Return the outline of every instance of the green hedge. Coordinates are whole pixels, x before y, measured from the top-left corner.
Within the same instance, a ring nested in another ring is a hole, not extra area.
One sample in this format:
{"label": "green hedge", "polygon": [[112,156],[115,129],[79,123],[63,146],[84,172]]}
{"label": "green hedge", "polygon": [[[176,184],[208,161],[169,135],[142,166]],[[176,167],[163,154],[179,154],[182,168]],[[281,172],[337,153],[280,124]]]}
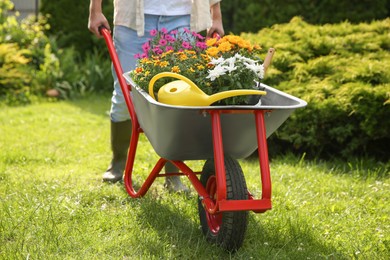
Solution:
{"label": "green hedge", "polygon": [[21,103],[29,103],[34,96],[43,92],[53,77],[59,72],[58,67],[58,59],[52,52],[52,48],[50,40],[44,33],[46,27],[45,20],[41,17],[38,22],[33,19],[27,19],[20,23],[17,20],[15,16],[9,15],[9,11],[13,9],[13,4],[9,1],[2,1],[0,4],[1,13],[0,14],[0,63],[1,67],[0,72],[0,99],[5,101],[10,104]]}
{"label": "green hedge", "polygon": [[[256,32],[261,29],[276,24],[285,23],[295,16],[300,16],[306,21],[313,24],[338,23],[347,20],[354,23],[383,19],[389,16],[389,0],[378,0],[374,1],[368,0],[300,0],[291,1],[281,0],[261,0],[231,1],[223,0],[221,4],[225,31],[237,34],[244,32]],[[87,28],[89,12],[89,1],[69,0],[41,0],[41,11],[44,15],[49,14],[50,34],[57,36],[59,46],[64,47],[75,46],[76,50],[83,54],[91,50],[95,47],[100,51],[105,51],[105,46],[102,40],[99,40],[90,33]],[[112,1],[103,0],[103,11],[109,22],[112,23],[113,11],[113,6]]]}
{"label": "green hedge", "polygon": [[273,61],[264,83],[286,92],[290,93],[307,101],[309,105],[304,109],[298,109],[292,116],[277,132],[274,138],[270,140],[275,145],[285,142],[292,143],[297,150],[306,151],[313,155],[371,155],[388,159],[389,153],[390,133],[390,19],[364,24],[354,25],[346,22],[332,25],[317,26],[311,25],[298,18],[293,18],[290,23],[277,25],[260,31],[256,34],[243,34],[243,37],[262,44],[264,48],[275,47],[276,51]]}
{"label": "green hedge", "polygon": [[309,23],[315,24],[338,23],[348,21],[352,23],[367,22],[374,20],[381,20],[390,16],[390,0],[384,0],[297,0],[293,1],[279,0],[265,0],[229,1],[223,0],[221,4],[224,21],[224,25],[227,32],[232,32],[236,34],[243,32],[256,32],[262,28],[269,27],[275,24],[288,23],[294,16],[299,16]]}
{"label": "green hedge", "polygon": [[[94,48],[101,52],[106,52],[106,47],[103,40],[99,39],[92,34],[88,30],[89,4],[90,0],[85,0],[81,1],[77,0],[58,0],[54,1],[50,0],[41,0],[41,6],[40,10],[42,14],[49,15],[48,21],[51,27],[48,32],[52,35],[56,35],[59,47],[67,47],[74,46],[77,51],[83,55],[87,52],[91,52]],[[103,11],[110,24],[113,18],[113,6],[112,1],[102,1],[103,7]]]}
{"label": "green hedge", "polygon": [[9,0],[2,0],[0,6],[0,101],[13,105],[26,104],[41,97],[46,95],[47,91],[53,89],[58,91],[62,97],[68,97],[87,93],[91,91],[107,91],[112,89],[112,79],[109,67],[110,63],[107,58],[106,53],[102,54],[90,51],[81,59],[79,54],[72,48],[61,49],[56,45],[56,40],[46,35],[47,31],[50,27],[45,17],[40,16],[37,22],[34,16],[27,18],[20,22],[9,11],[13,9],[13,3]]}

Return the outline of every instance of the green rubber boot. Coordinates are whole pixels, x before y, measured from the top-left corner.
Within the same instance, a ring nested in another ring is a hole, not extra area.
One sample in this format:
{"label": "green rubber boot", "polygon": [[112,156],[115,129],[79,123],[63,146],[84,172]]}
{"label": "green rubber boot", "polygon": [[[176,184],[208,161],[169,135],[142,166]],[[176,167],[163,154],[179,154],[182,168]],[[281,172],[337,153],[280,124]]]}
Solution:
{"label": "green rubber boot", "polygon": [[[167,177],[166,177],[164,186],[171,192],[181,192],[188,193],[189,191],[189,189],[181,182],[180,177],[181,176],[169,176]],[[172,164],[168,162],[165,166],[165,172],[167,173],[178,172],[178,169]]]}
{"label": "green rubber boot", "polygon": [[103,181],[110,182],[114,183],[122,180],[127,158],[132,128],[131,120],[120,122],[111,122],[111,145],[113,156],[110,165],[106,171],[103,175]]}

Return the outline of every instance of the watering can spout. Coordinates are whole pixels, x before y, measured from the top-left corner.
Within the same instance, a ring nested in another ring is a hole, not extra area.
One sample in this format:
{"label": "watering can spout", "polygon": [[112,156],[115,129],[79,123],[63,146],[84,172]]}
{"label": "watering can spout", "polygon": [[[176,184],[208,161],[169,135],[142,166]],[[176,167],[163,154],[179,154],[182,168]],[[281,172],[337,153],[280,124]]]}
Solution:
{"label": "watering can spout", "polygon": [[237,96],[250,95],[265,95],[266,93],[265,91],[245,89],[246,90],[243,89],[239,90],[232,90],[220,92],[209,96],[209,97],[208,101],[210,106],[211,104],[221,100],[224,99]]}
{"label": "watering can spout", "polygon": [[247,95],[266,95],[265,91],[244,89],[238,90],[231,90],[218,93],[211,95],[210,96],[206,94],[199,88],[193,82],[187,78],[179,74],[168,72],[163,72],[158,74],[153,77],[149,84],[149,95],[156,99],[153,91],[154,83],[159,79],[165,77],[171,77],[179,79],[166,84],[159,89],[158,94],[158,98],[159,102],[172,105],[187,106],[208,106],[214,103],[223,99],[236,96]]}

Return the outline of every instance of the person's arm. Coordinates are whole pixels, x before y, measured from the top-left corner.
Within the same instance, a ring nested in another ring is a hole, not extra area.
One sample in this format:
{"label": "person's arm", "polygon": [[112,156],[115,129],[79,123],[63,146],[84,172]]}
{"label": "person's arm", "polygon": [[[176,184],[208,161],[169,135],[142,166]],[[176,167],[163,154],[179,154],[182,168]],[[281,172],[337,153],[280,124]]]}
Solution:
{"label": "person's arm", "polygon": [[215,33],[217,33],[221,36],[225,35],[224,34],[224,32],[222,20],[222,15],[220,5],[220,3],[218,2],[210,7],[211,16],[212,20],[212,26],[208,29],[207,34],[208,37],[213,37],[211,36]]}
{"label": "person's arm", "polygon": [[89,18],[88,23],[88,29],[94,34],[98,37],[100,38],[102,37],[99,32],[99,27],[103,25],[104,26],[108,29],[110,29],[110,27],[108,22],[102,11],[102,0],[90,0]]}

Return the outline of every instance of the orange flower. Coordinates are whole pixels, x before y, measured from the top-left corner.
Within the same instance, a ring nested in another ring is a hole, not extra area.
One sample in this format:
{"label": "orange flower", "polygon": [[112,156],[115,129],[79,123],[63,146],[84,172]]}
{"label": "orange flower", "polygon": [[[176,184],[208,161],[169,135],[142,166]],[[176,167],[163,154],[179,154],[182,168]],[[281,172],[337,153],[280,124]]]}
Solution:
{"label": "orange flower", "polygon": [[196,52],[192,50],[185,50],[185,53],[189,55],[196,55]]}
{"label": "orange flower", "polygon": [[218,46],[218,50],[222,52],[227,52],[231,50],[232,48],[232,44],[228,42],[224,42],[222,43]]}
{"label": "orange flower", "polygon": [[216,57],[217,56],[219,51],[217,47],[211,47],[207,49],[206,52],[209,56],[214,57]]}
{"label": "orange flower", "polygon": [[199,64],[198,66],[197,64],[197,69],[201,71],[202,70],[205,68],[203,65]]}
{"label": "orange flower", "polygon": [[217,41],[217,39],[215,38],[211,38],[206,41],[206,45],[209,47],[215,45]]}
{"label": "orange flower", "polygon": [[178,73],[180,73],[180,68],[177,66],[173,66],[171,70],[171,72]]}
{"label": "orange flower", "polygon": [[250,51],[252,50],[252,46],[251,45],[248,41],[243,40],[239,42],[238,45],[240,48],[248,49]]}
{"label": "orange flower", "polygon": [[181,52],[179,55],[179,60],[184,61],[188,59],[188,56],[185,54]]}
{"label": "orange flower", "polygon": [[202,59],[207,62],[209,62],[211,60],[209,56],[205,54],[201,54]]}
{"label": "orange flower", "polygon": [[226,37],[226,38],[230,43],[234,44],[238,44],[238,43],[241,39],[241,37],[234,35],[229,35],[227,36]]}
{"label": "orange flower", "polygon": [[172,52],[173,54],[173,50],[170,50],[165,52],[160,56],[163,58],[166,56],[171,54]]}
{"label": "orange flower", "polygon": [[170,64],[166,61],[161,61],[159,65],[161,67],[166,67]]}

